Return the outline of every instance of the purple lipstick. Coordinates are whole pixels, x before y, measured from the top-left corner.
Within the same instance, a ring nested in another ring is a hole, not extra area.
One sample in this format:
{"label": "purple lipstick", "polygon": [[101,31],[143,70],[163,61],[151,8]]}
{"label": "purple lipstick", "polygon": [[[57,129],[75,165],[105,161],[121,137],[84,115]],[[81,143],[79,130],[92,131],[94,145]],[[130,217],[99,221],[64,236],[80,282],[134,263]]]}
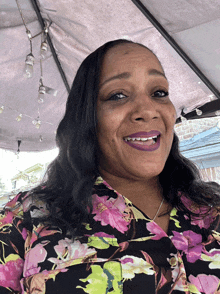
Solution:
{"label": "purple lipstick", "polygon": [[129,146],[138,150],[145,151],[153,151],[157,150],[160,146],[160,137],[161,133],[159,131],[153,130],[149,132],[138,132],[125,137],[124,138],[124,142],[128,144]]}

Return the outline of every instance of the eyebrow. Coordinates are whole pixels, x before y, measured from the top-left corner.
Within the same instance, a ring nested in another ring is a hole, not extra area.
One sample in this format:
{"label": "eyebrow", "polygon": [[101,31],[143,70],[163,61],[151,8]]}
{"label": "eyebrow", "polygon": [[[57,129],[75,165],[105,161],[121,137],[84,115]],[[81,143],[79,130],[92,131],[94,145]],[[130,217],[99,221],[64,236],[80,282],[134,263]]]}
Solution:
{"label": "eyebrow", "polygon": [[132,76],[131,75],[129,72],[123,72],[123,73],[113,76],[104,81],[100,86],[100,88],[105,84],[113,80],[118,79],[126,79]]}
{"label": "eyebrow", "polygon": [[152,69],[150,70],[149,70],[148,74],[151,75],[162,76],[167,79],[165,73],[157,70],[156,69]]}
{"label": "eyebrow", "polygon": [[[131,73],[127,72],[122,72],[124,73],[121,73],[117,75],[111,77],[104,81],[100,86],[100,88],[105,84],[113,80],[118,79],[129,79],[127,78],[131,77]],[[155,69],[152,69],[148,71],[148,74],[151,75],[161,76],[165,78],[166,79],[167,79],[164,73]]]}

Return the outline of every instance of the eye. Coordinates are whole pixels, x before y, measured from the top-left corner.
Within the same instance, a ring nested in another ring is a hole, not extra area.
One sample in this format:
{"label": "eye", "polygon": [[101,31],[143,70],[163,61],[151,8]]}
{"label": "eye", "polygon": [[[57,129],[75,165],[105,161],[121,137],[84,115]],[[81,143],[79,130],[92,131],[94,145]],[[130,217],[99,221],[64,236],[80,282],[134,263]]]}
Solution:
{"label": "eye", "polygon": [[161,98],[169,96],[169,92],[162,90],[158,90],[153,93],[153,97],[157,97],[158,98],[163,97]]}
{"label": "eye", "polygon": [[127,97],[126,95],[121,92],[117,93],[115,93],[111,95],[108,99],[109,100],[117,101]]}

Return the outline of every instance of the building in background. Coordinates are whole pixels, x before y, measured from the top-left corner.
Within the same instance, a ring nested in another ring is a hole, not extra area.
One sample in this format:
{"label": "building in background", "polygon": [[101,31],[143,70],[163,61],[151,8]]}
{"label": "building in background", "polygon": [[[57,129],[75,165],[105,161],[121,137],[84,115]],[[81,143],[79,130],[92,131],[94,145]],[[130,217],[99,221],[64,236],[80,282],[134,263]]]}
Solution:
{"label": "building in background", "polygon": [[8,150],[0,149],[0,207],[1,207],[16,195],[19,191],[25,191],[29,190],[35,186],[39,184],[44,174],[49,163],[56,157],[58,153],[58,149],[55,149],[42,152],[22,152],[18,155],[13,152]]}
{"label": "building in background", "polygon": [[23,190],[26,188],[29,188],[37,185],[42,179],[45,172],[45,165],[38,163],[28,168],[23,171],[21,171],[17,174],[11,179],[11,189],[14,190],[20,189]]}
{"label": "building in background", "polygon": [[175,130],[180,140],[180,150],[183,155],[193,161],[197,165],[201,172],[202,178],[206,181],[214,181],[220,184],[220,121],[218,117],[212,117],[214,118],[209,118],[186,121],[175,126]]}

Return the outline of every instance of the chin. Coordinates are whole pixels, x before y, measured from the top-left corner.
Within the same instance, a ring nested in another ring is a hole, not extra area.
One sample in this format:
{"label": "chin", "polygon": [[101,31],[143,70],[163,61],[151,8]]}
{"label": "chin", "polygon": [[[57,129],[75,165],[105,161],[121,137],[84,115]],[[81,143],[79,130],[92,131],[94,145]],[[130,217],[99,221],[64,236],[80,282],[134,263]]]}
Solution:
{"label": "chin", "polygon": [[150,168],[147,170],[142,170],[134,171],[133,174],[134,175],[138,178],[145,179],[149,179],[153,178],[158,177],[161,172],[162,172],[163,168],[159,169],[152,170],[154,169]]}

